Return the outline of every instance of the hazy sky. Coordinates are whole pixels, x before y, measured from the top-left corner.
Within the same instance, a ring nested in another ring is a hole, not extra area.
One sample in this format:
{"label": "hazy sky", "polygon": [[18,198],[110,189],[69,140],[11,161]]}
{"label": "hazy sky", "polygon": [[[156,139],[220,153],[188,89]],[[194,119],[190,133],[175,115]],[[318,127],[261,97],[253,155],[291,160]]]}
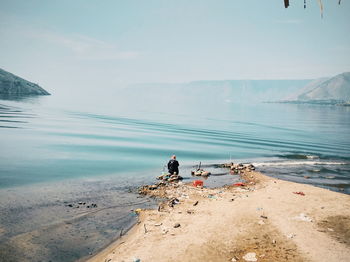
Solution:
{"label": "hazy sky", "polygon": [[350,1],[343,1],[339,7],[338,0],[324,0],[324,18],[321,19],[317,0],[307,0],[307,8],[303,10],[303,0],[293,0],[289,9],[284,9],[283,0],[230,0],[226,1],[212,0],[135,1],[131,0],[118,1],[60,0],[55,1],[13,0],[0,0],[0,67],[41,85],[49,91],[76,89],[98,89],[107,86],[113,88],[128,83],[151,82],[179,82],[206,79],[279,79],[312,78],[332,75],[350,70]]}

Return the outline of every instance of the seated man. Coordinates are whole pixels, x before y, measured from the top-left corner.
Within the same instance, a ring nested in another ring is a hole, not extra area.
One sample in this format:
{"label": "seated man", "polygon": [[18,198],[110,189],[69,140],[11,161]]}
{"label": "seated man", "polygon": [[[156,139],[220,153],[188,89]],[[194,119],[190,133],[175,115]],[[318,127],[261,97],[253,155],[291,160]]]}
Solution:
{"label": "seated man", "polygon": [[179,164],[180,163],[176,160],[176,156],[174,154],[169,161],[168,164],[168,171],[171,175],[176,174],[178,175],[179,173],[179,168],[178,170]]}

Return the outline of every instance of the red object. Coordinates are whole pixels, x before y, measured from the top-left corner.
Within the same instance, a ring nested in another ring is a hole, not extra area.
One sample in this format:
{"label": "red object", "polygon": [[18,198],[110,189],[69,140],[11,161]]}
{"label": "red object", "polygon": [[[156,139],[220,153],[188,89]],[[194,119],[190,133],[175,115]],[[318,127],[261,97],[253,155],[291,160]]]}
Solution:
{"label": "red object", "polygon": [[245,186],[245,184],[241,182],[233,184],[235,186]]}
{"label": "red object", "polygon": [[304,196],[306,195],[302,192],[294,192],[292,193],[300,195]]}
{"label": "red object", "polygon": [[193,182],[193,186],[197,187],[198,186],[203,186],[203,181],[199,180],[194,180]]}

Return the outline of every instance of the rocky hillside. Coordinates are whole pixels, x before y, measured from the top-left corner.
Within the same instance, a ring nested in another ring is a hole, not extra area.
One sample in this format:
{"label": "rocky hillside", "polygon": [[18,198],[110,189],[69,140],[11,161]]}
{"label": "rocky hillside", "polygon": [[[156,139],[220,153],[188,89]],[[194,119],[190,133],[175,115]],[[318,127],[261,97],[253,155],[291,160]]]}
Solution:
{"label": "rocky hillside", "polygon": [[0,94],[3,95],[11,96],[32,95],[50,95],[50,93],[49,93],[38,85],[21,78],[2,69],[0,69]]}
{"label": "rocky hillside", "polygon": [[328,102],[345,102],[350,101],[350,72],[346,72],[330,78],[316,80],[310,83],[302,89],[296,94],[288,98],[285,102]]}

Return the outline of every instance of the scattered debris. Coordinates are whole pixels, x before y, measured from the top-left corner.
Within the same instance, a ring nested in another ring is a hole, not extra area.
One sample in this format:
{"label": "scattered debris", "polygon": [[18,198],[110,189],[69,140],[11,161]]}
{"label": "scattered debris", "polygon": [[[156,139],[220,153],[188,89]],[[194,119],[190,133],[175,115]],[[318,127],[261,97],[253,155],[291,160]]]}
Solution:
{"label": "scattered debris", "polygon": [[266,223],[262,220],[259,220],[258,223],[260,225],[264,225]]}
{"label": "scattered debris", "polygon": [[257,253],[251,252],[247,253],[247,254],[243,256],[243,259],[246,261],[250,261],[252,262],[257,261],[256,254]]}
{"label": "scattered debris", "polygon": [[305,196],[305,193],[301,192],[292,192],[295,194],[302,195],[300,196]]}
{"label": "scattered debris", "polygon": [[163,181],[159,183],[173,182],[177,182],[184,179],[181,176],[177,174],[165,174],[163,175],[162,175],[156,178],[159,180],[161,180]]}
{"label": "scattered debris", "polygon": [[168,202],[168,206],[170,207],[174,207],[175,205],[180,203],[180,201],[176,198],[171,198]]}
{"label": "scattered debris", "polygon": [[192,171],[191,170],[191,175],[194,176],[198,176],[209,177],[207,176],[211,175],[211,173],[202,169],[201,166],[201,162],[200,162],[196,170]]}
{"label": "scattered debris", "polygon": [[197,206],[199,202],[200,201],[196,201],[193,205],[193,206]]}
{"label": "scattered debris", "polygon": [[144,224],[144,230],[145,234],[148,232],[146,226],[146,224]]}
{"label": "scattered debris", "polygon": [[295,237],[297,235],[292,233],[290,234],[289,235],[288,233],[287,238],[291,239]]}
{"label": "scattered debris", "polygon": [[239,174],[245,171],[250,172],[254,170],[255,170],[255,166],[252,164],[244,164],[240,163],[238,164],[234,164],[232,161],[231,163],[223,164],[222,167],[230,168],[231,173],[235,174]]}
{"label": "scattered debris", "polygon": [[268,217],[263,215],[259,216],[264,219],[268,219]]}
{"label": "scattered debris", "polygon": [[233,186],[245,186],[245,183],[241,182],[240,182],[233,184]]}
{"label": "scattered debris", "polygon": [[174,228],[177,228],[181,226],[180,223],[176,223],[174,226]]}
{"label": "scattered debris", "polygon": [[194,180],[193,182],[193,186],[197,187],[200,186],[198,187],[203,187],[203,181],[201,180]]}
{"label": "scattered debris", "polygon": [[153,226],[161,226],[162,224],[163,223],[158,223]]}

